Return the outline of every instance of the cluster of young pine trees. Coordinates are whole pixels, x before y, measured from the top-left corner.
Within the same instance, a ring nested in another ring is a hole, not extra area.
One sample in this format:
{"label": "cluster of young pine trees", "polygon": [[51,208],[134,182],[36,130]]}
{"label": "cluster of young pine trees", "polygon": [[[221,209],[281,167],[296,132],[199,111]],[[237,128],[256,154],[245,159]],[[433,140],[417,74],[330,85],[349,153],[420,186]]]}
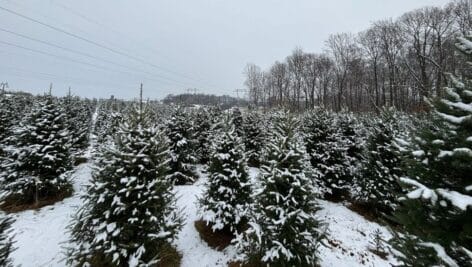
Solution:
{"label": "cluster of young pine trees", "polygon": [[[14,212],[32,208],[37,208],[58,201],[72,194],[72,187],[69,178],[70,171],[82,155],[88,143],[89,130],[93,108],[96,104],[92,101],[70,96],[57,98],[50,95],[34,96],[28,94],[3,92],[0,96],[0,208],[7,212]],[[12,250],[12,239],[8,234],[12,220],[9,216],[2,213],[0,220],[0,265],[9,266],[8,256]]]}
{"label": "cluster of young pine trees", "polygon": [[472,168],[472,37],[460,37],[456,44],[458,52],[466,62],[466,68],[455,74],[449,74],[449,84],[443,97],[428,100],[432,111],[419,118],[408,117],[393,110],[385,109],[380,111],[380,116],[353,116],[347,113],[337,114],[322,110],[316,110],[305,116],[304,135],[307,153],[312,167],[326,199],[345,200],[369,212],[395,226],[395,237],[391,241],[394,253],[404,266],[469,266],[472,261],[472,232],[471,210],[472,206],[471,180]]}
{"label": "cluster of young pine trees", "polygon": [[[96,136],[93,177],[83,197],[84,204],[70,223],[71,239],[66,251],[67,263],[74,266],[157,266],[164,263],[178,264],[179,256],[173,244],[184,223],[181,211],[177,206],[174,186],[193,184],[202,172],[208,173],[198,203],[202,220],[213,233],[230,233],[242,265],[295,266],[316,266],[319,260],[317,249],[324,234],[324,225],[316,216],[319,206],[317,199],[346,202],[358,209],[369,212],[378,220],[393,226],[395,236],[390,242],[393,252],[404,266],[469,266],[472,259],[471,185],[472,161],[472,37],[458,38],[456,46],[465,59],[467,68],[450,76],[444,97],[429,101],[432,112],[419,116],[408,115],[389,109],[378,110],[378,114],[355,114],[345,111],[336,113],[320,108],[300,115],[286,111],[224,110],[214,107],[191,108],[160,105],[152,102],[127,102],[113,99],[94,101],[71,97],[57,98],[48,95],[36,97],[10,93],[0,96],[0,158],[1,208],[9,212],[30,207],[38,207],[69,196],[72,190],[69,174],[75,164],[80,163],[89,144],[90,133]],[[0,264],[9,266],[8,255],[14,247],[8,231],[13,219],[1,213],[0,222]]]}

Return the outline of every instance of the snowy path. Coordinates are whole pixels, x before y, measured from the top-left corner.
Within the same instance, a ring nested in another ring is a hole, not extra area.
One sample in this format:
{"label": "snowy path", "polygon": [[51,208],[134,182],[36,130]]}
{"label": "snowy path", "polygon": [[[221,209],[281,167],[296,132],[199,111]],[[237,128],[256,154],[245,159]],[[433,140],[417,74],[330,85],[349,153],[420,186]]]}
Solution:
{"label": "snowy path", "polygon": [[183,267],[202,267],[227,266],[227,260],[231,258],[229,255],[233,255],[234,251],[231,247],[221,252],[213,249],[200,239],[199,234],[195,229],[194,222],[200,218],[197,215],[197,206],[196,204],[197,198],[203,191],[203,185],[205,181],[205,176],[201,174],[201,178],[194,185],[188,186],[177,186],[176,189],[178,200],[178,206],[183,209],[183,211],[186,217],[186,223],[182,230],[179,234],[177,242],[177,248],[183,254],[181,265]]}

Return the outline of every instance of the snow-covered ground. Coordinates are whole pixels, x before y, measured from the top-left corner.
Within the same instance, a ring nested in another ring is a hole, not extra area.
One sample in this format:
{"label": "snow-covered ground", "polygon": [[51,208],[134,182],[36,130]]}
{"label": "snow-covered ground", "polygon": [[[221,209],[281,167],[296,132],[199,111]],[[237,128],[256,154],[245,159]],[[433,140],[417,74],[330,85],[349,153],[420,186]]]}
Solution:
{"label": "snow-covered ground", "polygon": [[[82,204],[81,195],[85,193],[85,186],[91,178],[93,167],[91,161],[97,138],[92,133],[89,138],[90,143],[85,155],[91,162],[78,165],[71,177],[74,187],[74,194],[70,197],[53,205],[36,210],[30,210],[17,213],[13,215],[15,219],[12,233],[14,237],[16,250],[11,255],[15,266],[33,267],[65,267],[63,247],[70,237],[66,227],[71,223],[72,217]],[[375,231],[379,231],[384,239],[388,239],[391,235],[386,228],[366,220],[341,204],[320,201],[321,209],[317,215],[327,226],[327,239],[320,248],[319,253],[321,260],[321,266],[389,266],[395,260],[386,261],[368,250]],[[236,256],[236,249],[231,245],[223,251],[217,251],[211,248],[202,241],[194,226],[194,222],[198,219],[197,198],[203,191],[206,176],[202,167],[198,166],[200,178],[195,184],[186,186],[176,186],[175,190],[178,197],[177,204],[184,214],[186,222],[176,241],[177,248],[182,254],[182,267],[200,267],[225,266]],[[258,169],[250,168],[249,172],[253,182],[257,182]],[[93,124],[96,122],[98,108],[93,115]]]}
{"label": "snow-covered ground", "polygon": [[[14,215],[16,220],[13,226],[15,239],[17,248],[12,255],[15,265],[30,266],[65,266],[62,247],[69,237],[65,227],[71,222],[71,217],[82,203],[80,197],[84,192],[84,186],[91,177],[91,162],[77,166],[73,178],[75,192],[73,196],[55,204],[40,209],[21,212]],[[331,203],[326,201],[319,201],[322,208],[318,215],[320,219],[326,223],[329,242],[324,242],[326,246],[320,246],[321,266],[390,266],[393,260],[387,261],[382,259],[368,250],[374,232],[378,229],[384,238],[388,239],[390,235],[386,228],[367,220],[340,204]],[[202,192],[203,186],[206,176],[199,168],[202,177],[194,185],[184,186],[177,186],[175,190],[179,198],[177,203],[186,216],[186,223],[178,237],[176,243],[178,250],[183,254],[182,267],[213,266],[226,266],[236,253],[235,249],[231,246],[223,251],[217,251],[209,247],[200,238],[198,233],[194,227],[194,221],[198,219],[196,202],[198,197]],[[257,174],[256,170],[251,170],[251,177]]]}
{"label": "snow-covered ground", "polygon": [[74,188],[75,192],[72,197],[68,198],[51,206],[47,206],[37,210],[30,210],[18,213],[14,215],[15,221],[12,227],[15,242],[14,246],[17,248],[12,254],[14,266],[20,265],[25,267],[30,266],[40,267],[43,266],[65,266],[63,261],[64,255],[61,246],[69,239],[69,235],[66,230],[66,226],[70,223],[72,215],[75,213],[82,203],[80,195],[83,191],[83,186],[87,183],[91,176],[91,167],[89,162],[78,166],[72,177],[74,184]]}

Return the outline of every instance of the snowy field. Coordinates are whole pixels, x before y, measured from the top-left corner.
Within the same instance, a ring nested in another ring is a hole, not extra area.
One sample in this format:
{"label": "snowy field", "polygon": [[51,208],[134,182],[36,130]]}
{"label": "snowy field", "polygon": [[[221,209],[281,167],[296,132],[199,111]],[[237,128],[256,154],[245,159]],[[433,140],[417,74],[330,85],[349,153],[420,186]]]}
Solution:
{"label": "snowy field", "polygon": [[[11,256],[15,266],[20,265],[26,267],[56,266],[61,267],[65,265],[62,247],[69,238],[66,228],[71,220],[71,216],[75,213],[82,203],[80,197],[84,192],[85,186],[91,177],[92,166],[89,162],[76,167],[73,179],[75,192],[73,196],[55,204],[36,210],[30,210],[18,213],[13,216],[16,220],[13,226],[13,232],[16,249]],[[318,214],[319,218],[328,225],[328,238],[320,248],[321,266],[391,266],[390,263],[394,263],[394,259],[384,260],[369,251],[369,246],[375,231],[380,230],[384,239],[390,236],[387,229],[375,223],[370,222],[340,204],[323,201],[319,201],[322,209]],[[225,266],[235,255],[235,249],[231,246],[220,252],[209,247],[201,240],[194,226],[194,221],[198,219],[196,203],[197,196],[201,195],[206,175],[199,171],[201,177],[194,185],[182,186],[176,186],[179,207],[184,211],[186,218],[186,224],[180,233],[176,242],[177,248],[182,254],[182,267],[211,266]],[[252,168],[250,173],[254,177],[258,172]]]}

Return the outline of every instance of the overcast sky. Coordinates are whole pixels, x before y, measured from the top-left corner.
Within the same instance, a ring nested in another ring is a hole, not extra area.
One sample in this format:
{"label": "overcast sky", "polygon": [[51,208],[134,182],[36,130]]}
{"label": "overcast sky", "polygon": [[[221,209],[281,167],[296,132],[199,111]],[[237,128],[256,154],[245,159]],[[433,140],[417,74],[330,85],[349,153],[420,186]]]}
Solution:
{"label": "overcast sky", "polygon": [[[245,65],[250,62],[266,68],[276,60],[283,60],[297,46],[308,52],[321,52],[329,34],[341,32],[357,32],[365,29],[374,21],[391,17],[395,18],[410,10],[428,5],[442,6],[449,1],[443,0],[245,0],[230,1],[226,0],[43,0],[0,0],[0,82],[7,81],[12,89],[21,89],[35,93],[44,93],[53,82],[53,95],[64,95],[70,85],[75,95],[90,97],[107,97],[113,94],[120,98],[132,98],[138,94],[139,83],[144,82],[144,96],[152,98],[161,98],[170,93],[176,94],[185,92],[187,88],[198,88],[198,92],[235,95],[234,90],[243,87],[244,77],[242,73]],[[32,21],[19,16],[25,16],[37,22]],[[67,51],[56,46],[65,47]]]}

